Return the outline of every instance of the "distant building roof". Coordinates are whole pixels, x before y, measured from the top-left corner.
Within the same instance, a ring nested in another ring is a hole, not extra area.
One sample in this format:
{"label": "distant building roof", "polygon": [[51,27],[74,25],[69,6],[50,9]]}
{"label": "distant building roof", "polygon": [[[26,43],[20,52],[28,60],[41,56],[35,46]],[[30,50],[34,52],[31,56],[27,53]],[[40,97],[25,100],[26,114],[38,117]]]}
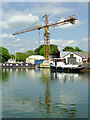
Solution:
{"label": "distant building roof", "polygon": [[69,53],[73,53],[78,55],[82,57],[82,58],[86,58],[90,57],[90,52],[65,52],[61,51],[60,54],[60,55],[62,58],[69,54]]}
{"label": "distant building roof", "polygon": [[60,51],[60,57],[62,58],[71,52],[68,52]]}
{"label": "distant building roof", "polygon": [[38,60],[42,59],[46,59],[42,56],[40,55],[32,55],[30,56],[26,59],[31,59],[29,58],[34,59],[40,59]]}
{"label": "distant building roof", "polygon": [[88,58],[89,57],[89,53],[87,52],[72,52],[84,58]]}
{"label": "distant building roof", "polygon": [[7,63],[16,63],[16,60],[14,59],[8,59]]}

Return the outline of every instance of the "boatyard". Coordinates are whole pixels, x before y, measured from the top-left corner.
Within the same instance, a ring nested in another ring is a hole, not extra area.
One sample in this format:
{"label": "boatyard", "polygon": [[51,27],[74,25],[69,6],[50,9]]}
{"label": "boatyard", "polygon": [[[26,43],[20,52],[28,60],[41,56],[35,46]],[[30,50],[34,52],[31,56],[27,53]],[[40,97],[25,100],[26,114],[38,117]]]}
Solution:
{"label": "boatyard", "polygon": [[[27,68],[31,69],[29,68],[51,68],[51,70],[56,70],[57,72],[57,70],[61,72],[61,71],[65,71],[63,70],[70,72],[68,71],[72,72],[89,71],[90,69],[89,55],[84,52],[81,52],[82,55],[82,53],[86,55],[86,57],[84,57],[84,58],[80,56],[81,58],[81,62],[79,57],[74,57],[75,56],[66,58],[65,57],[70,54],[71,55],[77,54],[75,52],[73,53],[74,52],[69,52],[67,53],[65,52],[63,57],[62,54],[60,57],[60,55],[55,58],[57,54],[58,53],[54,53],[52,54],[54,56],[51,56],[51,54],[50,55],[50,59],[52,60],[46,60],[43,56],[37,55],[33,55],[27,58],[25,62],[16,62],[15,60],[9,59],[8,62],[0,64],[1,67],[4,68],[10,69],[10,68],[14,69],[17,68],[15,69],[19,68],[23,68],[23,69]],[[59,52],[59,54],[61,54],[64,52]],[[80,61],[75,61],[77,60],[78,60]],[[78,56],[78,51],[77,53]],[[66,56],[65,53],[67,54]],[[75,60],[73,59],[75,58]],[[79,53],[80,55],[80,52]]]}

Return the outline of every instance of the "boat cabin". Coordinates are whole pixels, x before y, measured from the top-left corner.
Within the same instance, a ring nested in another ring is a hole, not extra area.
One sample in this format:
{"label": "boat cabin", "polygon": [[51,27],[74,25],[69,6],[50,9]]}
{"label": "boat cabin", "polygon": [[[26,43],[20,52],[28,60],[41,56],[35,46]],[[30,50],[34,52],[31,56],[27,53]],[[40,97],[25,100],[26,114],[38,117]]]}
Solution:
{"label": "boat cabin", "polygon": [[65,65],[66,61],[65,59],[58,58],[54,58],[52,63],[51,64],[51,65],[56,66],[60,66]]}

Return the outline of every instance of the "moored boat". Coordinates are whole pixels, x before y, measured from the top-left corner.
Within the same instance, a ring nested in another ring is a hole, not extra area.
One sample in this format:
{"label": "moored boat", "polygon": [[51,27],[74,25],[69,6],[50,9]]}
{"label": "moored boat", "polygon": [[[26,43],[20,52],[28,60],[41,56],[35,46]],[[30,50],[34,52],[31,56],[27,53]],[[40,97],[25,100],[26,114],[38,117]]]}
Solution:
{"label": "moored boat", "polygon": [[86,67],[83,67],[80,65],[66,64],[62,61],[64,60],[59,59],[55,59],[51,64],[50,67],[52,71],[60,71],[73,72],[79,72],[83,69]]}

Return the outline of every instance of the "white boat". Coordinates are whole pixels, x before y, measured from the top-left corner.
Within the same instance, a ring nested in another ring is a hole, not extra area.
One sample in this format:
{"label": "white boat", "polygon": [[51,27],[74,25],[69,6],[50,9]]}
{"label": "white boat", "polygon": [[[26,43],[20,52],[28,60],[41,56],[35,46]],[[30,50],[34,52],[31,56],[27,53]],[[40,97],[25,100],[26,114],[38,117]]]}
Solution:
{"label": "white boat", "polygon": [[51,70],[56,71],[61,71],[74,72],[79,72],[83,69],[85,68],[80,66],[82,65],[77,65],[69,64],[65,64],[64,61],[59,58],[60,59],[54,59],[54,60],[50,65]]}

